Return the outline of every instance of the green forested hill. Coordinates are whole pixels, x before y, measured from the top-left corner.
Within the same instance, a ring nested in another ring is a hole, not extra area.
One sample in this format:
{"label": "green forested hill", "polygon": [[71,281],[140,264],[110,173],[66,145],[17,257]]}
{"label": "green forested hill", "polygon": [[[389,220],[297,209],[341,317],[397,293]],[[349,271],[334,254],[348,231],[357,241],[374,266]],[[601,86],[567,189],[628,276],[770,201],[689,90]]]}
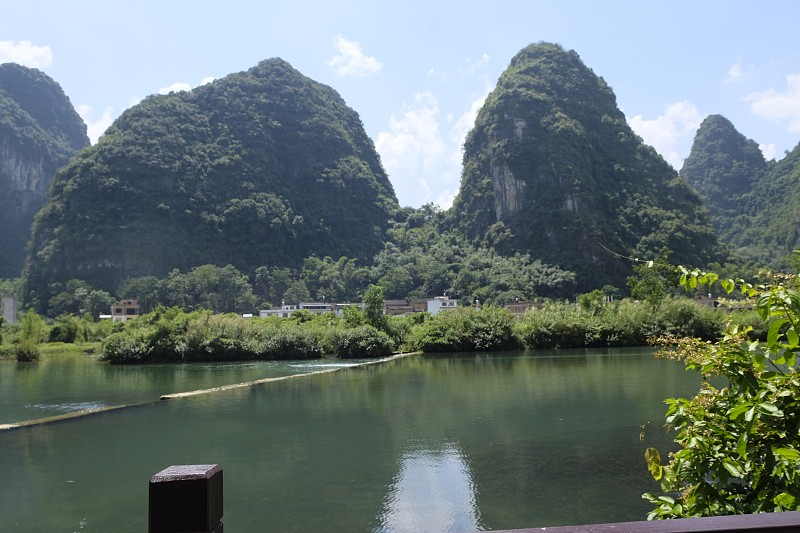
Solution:
{"label": "green forested hill", "polygon": [[744,242],[747,248],[742,254],[745,259],[751,259],[759,263],[781,268],[786,268],[792,261],[793,251],[800,249],[800,143],[782,159],[770,165],[769,169],[755,185],[747,208],[749,213],[753,213],[753,224],[746,230]]}
{"label": "green forested hill", "polygon": [[24,262],[26,246],[35,214],[45,201],[47,189],[56,171],[81,149],[89,145],[85,125],[58,84],[41,71],[10,63],[0,65],[0,278],[19,277]]}
{"label": "green forested hill", "polygon": [[610,252],[637,257],[653,257],[664,248],[670,249],[673,261],[690,265],[703,265],[724,256],[698,196],[674,170],[630,129],[610,87],[583,64],[577,53],[553,44],[541,43],[524,48],[512,60],[478,114],[475,126],[466,139],[461,188],[451,212],[454,223],[473,239],[480,239],[486,234],[507,234],[513,249],[577,273],[578,290],[594,289],[608,283],[621,287],[630,273],[630,262]]}
{"label": "green forested hill", "polygon": [[377,154],[358,117],[334,90],[302,75],[281,59],[270,59],[245,72],[234,74],[191,91],[150,97],[122,114],[95,146],[83,152],[56,176],[49,200],[37,216],[24,280],[26,295],[41,310],[65,282],[76,277],[104,290],[115,290],[123,280],[140,276],[162,276],[174,268],[185,270],[201,264],[231,264],[248,274],[260,266],[298,266],[307,255],[369,259],[380,249],[390,214],[397,208],[397,200]]}
{"label": "green forested hill", "polygon": [[722,240],[740,259],[760,266],[785,267],[792,250],[800,248],[800,145],[779,162],[765,160],[756,142],[745,138],[726,118],[713,114],[705,119],[698,130],[689,157],[685,160],[681,173],[697,190],[708,206],[710,217]]}

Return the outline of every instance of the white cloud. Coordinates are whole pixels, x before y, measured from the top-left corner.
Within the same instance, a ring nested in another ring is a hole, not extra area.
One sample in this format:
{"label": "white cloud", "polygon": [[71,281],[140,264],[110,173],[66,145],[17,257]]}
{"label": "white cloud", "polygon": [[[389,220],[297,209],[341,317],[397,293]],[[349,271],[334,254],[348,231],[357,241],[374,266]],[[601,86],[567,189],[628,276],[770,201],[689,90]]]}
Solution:
{"label": "white cloud", "polygon": [[759,148],[761,151],[765,159],[769,161],[775,159],[777,151],[775,144],[759,144]]}
{"label": "white cloud", "polygon": [[787,86],[785,91],[781,92],[774,89],[769,89],[765,91],[752,93],[743,98],[751,103],[751,111],[758,116],[771,120],[780,121],[789,120],[789,132],[796,133],[800,132],[800,74],[793,74],[786,77]]}
{"label": "white cloud", "polygon": [[429,201],[430,190],[427,181],[441,164],[442,158],[446,151],[440,132],[438,115],[439,111],[438,102],[433,94],[422,92],[415,94],[413,106],[407,106],[401,118],[391,116],[389,122],[389,130],[378,134],[376,147],[381,156],[383,164],[392,180],[397,195],[401,204],[417,206]]}
{"label": "white cloud", "polygon": [[53,59],[53,55],[49,46],[36,46],[30,41],[0,41],[0,63],[8,62],[12,62],[33,68],[45,68],[51,65]]}
{"label": "white cloud", "polygon": [[490,60],[490,55],[486,53],[482,53],[478,59],[466,58],[464,62],[451,71],[443,70],[431,67],[427,71],[427,77],[441,82],[460,81],[464,78],[473,78],[475,74],[483,69],[483,67],[487,66]]}
{"label": "white cloud", "polygon": [[197,85],[192,85],[186,82],[176,82],[166,87],[160,88],[158,91],[159,94],[164,95],[168,94],[172,92],[189,91],[196,87],[205,85],[214,81],[215,81],[215,77],[210,76],[203,78]]}
{"label": "white cloud", "polygon": [[336,68],[337,73],[342,76],[346,76],[363,77],[377,73],[381,70],[383,64],[374,57],[365,55],[359,42],[349,40],[340,35],[334,39],[334,46],[338,53],[330,58],[325,64]]}
{"label": "white cloud", "polygon": [[441,116],[438,100],[431,92],[416,93],[413,105],[407,106],[401,118],[391,116],[389,123],[389,130],[379,133],[376,142],[376,147],[392,182],[401,205],[417,206],[433,201],[445,210],[451,206],[458,188],[462,161],[462,147],[467,134],[474,124],[475,118],[488,93],[488,88],[485,94],[473,101],[469,109],[454,121],[451,115]]}
{"label": "white cloud", "polygon": [[490,54],[484,53],[476,60],[467,57],[466,65],[463,69],[463,75],[470,75],[481,69],[483,67],[487,65],[490,59]]}
{"label": "white cloud", "polygon": [[87,133],[92,144],[95,144],[99,138],[113,122],[113,109],[110,107],[106,107],[101,117],[93,120],[92,117],[94,113],[89,105],[77,105],[76,110],[87,126]]}
{"label": "white cloud", "polygon": [[188,91],[192,88],[189,83],[183,82],[176,82],[166,87],[160,88],[158,91],[159,94],[164,95],[168,94],[172,92]]}
{"label": "white cloud", "polygon": [[647,143],[654,147],[659,154],[676,169],[681,169],[683,158],[680,152],[687,153],[685,146],[689,144],[705,116],[690,102],[683,101],[669,104],[663,114],[654,119],[646,119],[641,115],[635,116],[628,121],[631,127]]}
{"label": "white cloud", "polygon": [[447,189],[442,191],[437,197],[434,203],[441,207],[443,209],[449,209],[452,205],[454,201],[456,195],[458,191],[455,191]]}
{"label": "white cloud", "polygon": [[427,70],[427,78],[436,80],[440,82],[444,82],[448,81],[450,76],[447,72],[441,71],[432,67]]}
{"label": "white cloud", "polygon": [[729,68],[726,78],[723,80],[723,84],[725,85],[743,82],[750,79],[752,76],[752,65],[748,66],[742,66],[742,57],[739,56],[736,63]]}

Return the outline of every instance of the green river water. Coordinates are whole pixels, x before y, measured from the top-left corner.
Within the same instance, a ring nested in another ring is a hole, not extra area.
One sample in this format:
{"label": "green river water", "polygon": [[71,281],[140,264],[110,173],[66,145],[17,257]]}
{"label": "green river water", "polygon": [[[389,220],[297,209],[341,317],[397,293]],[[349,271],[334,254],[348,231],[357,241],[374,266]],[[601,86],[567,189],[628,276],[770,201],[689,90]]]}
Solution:
{"label": "green river water", "polygon": [[0,424],[122,404],[136,406],[72,419],[0,432],[0,467],[4,481],[0,509],[0,532],[146,531],[148,482],[152,475],[172,464],[220,464],[224,472],[224,522],[226,531],[363,531],[368,532],[473,531],[645,519],[648,506],[640,494],[655,487],[646,470],[643,455],[647,446],[668,447],[672,438],[662,430],[666,397],[694,395],[700,380],[675,362],[655,360],[647,349],[410,356],[374,365],[359,366],[192,397],[158,401],[161,394],[333,368],[337,361],[112,367],[84,357],[57,358],[22,368],[12,361],[0,361]]}

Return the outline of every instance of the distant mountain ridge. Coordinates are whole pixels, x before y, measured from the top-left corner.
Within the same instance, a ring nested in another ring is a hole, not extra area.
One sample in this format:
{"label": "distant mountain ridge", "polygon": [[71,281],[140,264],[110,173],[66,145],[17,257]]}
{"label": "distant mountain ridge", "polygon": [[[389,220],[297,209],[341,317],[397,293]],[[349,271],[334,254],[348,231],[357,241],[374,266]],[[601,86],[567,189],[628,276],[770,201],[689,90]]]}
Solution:
{"label": "distant mountain ridge", "polygon": [[711,115],[704,120],[697,132],[689,155],[680,172],[699,193],[708,207],[710,217],[721,238],[740,259],[761,266],[786,268],[793,250],[800,249],[800,145],[778,162],[765,160],[756,142],[743,136],[728,119],[719,115]]}
{"label": "distant mountain ridge", "polygon": [[506,233],[513,249],[578,273],[578,290],[589,290],[608,283],[622,288],[630,271],[630,260],[623,257],[654,258],[664,247],[672,252],[671,261],[692,265],[703,265],[726,256],[706,216],[703,204],[685,180],[631,130],[609,86],[584,65],[577,53],[546,42],[524,48],[514,57],[485,102],[465,143],[461,188],[451,210],[454,223],[473,239],[480,239],[488,233]]}
{"label": "distant mountain ridge", "polygon": [[[35,162],[58,153],[64,166],[53,179],[48,199],[35,218],[23,279],[26,303],[46,313],[52,299],[75,278],[114,293],[126,279],[149,276],[164,278],[175,269],[186,271],[203,264],[232,265],[252,278],[257,266],[297,269],[309,256],[355,259],[368,266],[382,250],[387,257],[427,217],[434,221],[429,236],[414,249],[414,265],[393,264],[393,278],[423,262],[432,279],[411,291],[433,286],[445,291],[459,269],[457,244],[566,271],[578,294],[608,285],[624,288],[634,259],[651,259],[668,249],[670,262],[701,267],[730,259],[725,244],[749,261],[781,264],[792,247],[800,247],[800,146],[780,162],[766,162],[754,142],[743,138],[724,117],[711,116],[702,125],[681,176],[631,130],[610,87],[581,61],[577,53],[549,43],[538,43],[517,53],[484,103],[465,142],[461,187],[452,207],[441,217],[425,210],[399,209],[394,191],[357,113],[331,88],[304,76],[277,57],[190,91],[151,96],[122,114],[96,145],[74,154],[89,143],[83,122],[70,126],[69,113],[50,115],[42,104],[54,82],[33,77],[36,90],[0,92],[0,127],[10,130],[0,129],[0,157],[6,144]],[[459,237],[437,242],[436,231]]]}
{"label": "distant mountain ridge", "polygon": [[83,152],[55,177],[51,196],[37,217],[25,277],[26,292],[39,308],[46,308],[48,299],[69,279],[80,278],[99,288],[113,291],[124,279],[148,275],[163,276],[175,268],[185,270],[204,263],[231,264],[249,274],[258,266],[296,266],[309,255],[369,259],[381,248],[389,216],[398,206],[394,191],[358,116],[333,89],[305,77],[281,59],[269,59],[247,71],[231,75],[190,91],[152,96],[122,114],[95,146]]}
{"label": "distant mountain ridge", "polygon": [[86,126],[59,85],[41,71],[12,63],[0,64],[0,229],[0,278],[19,277],[25,258],[25,249],[35,214],[44,203],[49,185],[56,171],[78,152],[89,145]]}

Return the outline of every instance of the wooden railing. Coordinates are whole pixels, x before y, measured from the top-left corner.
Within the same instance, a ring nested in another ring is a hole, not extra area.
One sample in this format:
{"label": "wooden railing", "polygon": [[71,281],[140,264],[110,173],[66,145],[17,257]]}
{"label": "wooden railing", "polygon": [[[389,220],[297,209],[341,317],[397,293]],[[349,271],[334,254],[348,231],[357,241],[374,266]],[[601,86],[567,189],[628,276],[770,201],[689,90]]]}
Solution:
{"label": "wooden railing", "polygon": [[[166,468],[151,478],[149,489],[149,533],[176,533],[181,532],[204,533],[222,533],[223,497],[222,468],[218,465],[177,465]],[[506,530],[498,533],[677,533],[728,532],[800,532],[800,512],[784,512],[747,515],[739,515],[657,521],[647,521]]]}
{"label": "wooden railing", "polygon": [[549,527],[496,531],[493,533],[539,533],[543,532],[552,533],[697,533],[709,532],[800,532],[800,512],[781,512],[773,513],[753,514],[667,520],[630,522],[584,525]]}
{"label": "wooden railing", "polygon": [[221,520],[223,513],[223,483],[222,470],[219,465],[178,465],[168,467],[152,477],[149,484],[149,506],[148,533],[223,533],[223,526]]}

